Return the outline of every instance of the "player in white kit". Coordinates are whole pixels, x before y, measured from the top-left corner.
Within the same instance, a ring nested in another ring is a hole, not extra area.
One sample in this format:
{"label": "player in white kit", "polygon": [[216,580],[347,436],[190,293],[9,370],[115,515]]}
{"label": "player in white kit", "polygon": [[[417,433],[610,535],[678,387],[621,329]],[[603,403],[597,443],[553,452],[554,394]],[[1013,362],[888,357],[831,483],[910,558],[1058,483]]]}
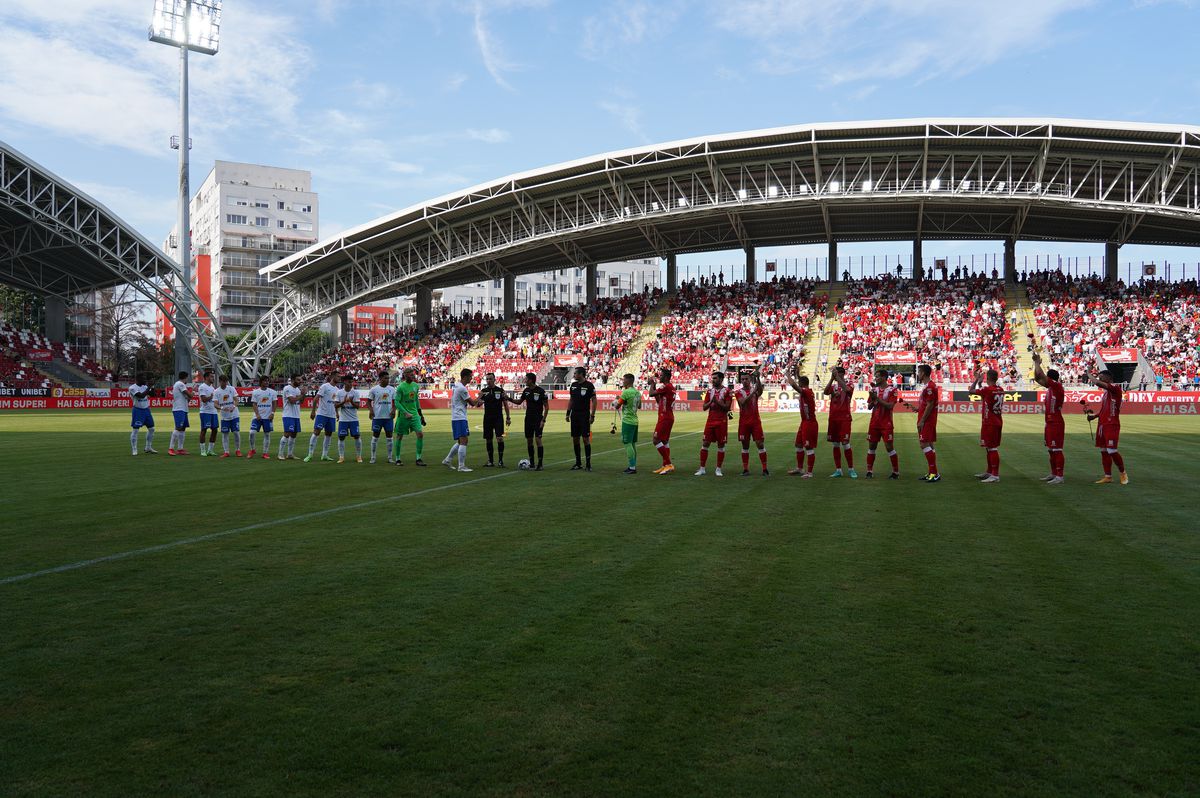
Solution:
{"label": "player in white kit", "polygon": [[358,414],[360,395],[358,390],[354,386],[353,376],[348,374],[343,377],[342,386],[337,393],[334,400],[338,413],[338,464],[345,463],[345,439],[348,435],[354,438],[357,462],[362,464],[362,444],[359,425]]}
{"label": "player in white kit", "polygon": [[268,377],[262,376],[259,380],[259,387],[252,392],[251,399],[254,415],[250,427],[248,460],[256,455],[256,434],[260,429],[263,433],[263,450],[262,459],[270,459],[269,453],[274,414],[278,394],[268,386]]}
{"label": "player in white kit", "polygon": [[[200,429],[200,455],[204,457],[215,454],[214,449],[219,427],[218,413],[213,401],[215,388],[211,371],[204,371],[203,382],[197,387],[197,392],[199,404]],[[206,443],[206,433],[210,434]]]}
{"label": "player in white kit", "polygon": [[480,407],[483,403],[481,399],[471,399],[469,391],[466,386],[470,381],[473,373],[471,369],[463,369],[460,374],[460,381],[453,386],[451,397],[451,412],[452,432],[455,442],[442,464],[452,469],[456,468],[453,461],[457,456],[457,471],[462,472],[469,472],[473,470],[466,466],[467,445],[469,438],[469,428],[467,418],[467,408],[471,406]]}
{"label": "player in white kit", "polygon": [[189,426],[189,406],[193,395],[185,380],[189,378],[189,372],[180,370],[177,381],[172,385],[172,411],[174,422],[174,429],[170,438],[168,452],[169,456],[184,455],[190,454],[184,447],[185,443],[186,430]]}
{"label": "player in white kit", "polygon": [[372,435],[370,464],[375,464],[378,441],[381,431],[386,433],[386,448],[387,462],[392,464],[393,413],[394,414],[396,387],[389,385],[390,374],[386,371],[380,371],[378,384],[372,387],[368,394],[369,403],[372,413]]}
{"label": "player in white kit", "polygon": [[300,413],[302,398],[300,375],[292,374],[290,384],[285,384],[281,391],[282,401],[282,417],[283,427],[278,456],[278,460],[295,459],[294,453],[296,438],[300,430]]}
{"label": "player in white kit", "polygon": [[221,426],[223,453],[220,458],[230,458],[229,441],[230,432],[236,435],[235,457],[242,457],[240,448],[241,442],[240,419],[236,389],[228,385],[228,379],[226,375],[221,375],[219,379],[219,387],[214,393],[214,401],[219,411]]}
{"label": "player in white kit", "polygon": [[138,430],[145,425],[146,431],[144,449],[144,453],[157,453],[152,444],[154,433],[154,421],[150,409],[150,387],[138,378],[127,388],[127,394],[132,402],[131,437],[130,435],[131,453],[135,457],[138,453],[137,444]]}
{"label": "player in white kit", "polygon": [[308,455],[304,458],[304,462],[310,462],[313,458],[319,433],[324,432],[321,461],[332,461],[328,454],[331,438],[335,430],[337,412],[334,405],[334,397],[339,389],[331,381],[336,378],[332,373],[327,376],[326,381],[318,388],[310,416],[314,421],[314,429],[310,439]]}

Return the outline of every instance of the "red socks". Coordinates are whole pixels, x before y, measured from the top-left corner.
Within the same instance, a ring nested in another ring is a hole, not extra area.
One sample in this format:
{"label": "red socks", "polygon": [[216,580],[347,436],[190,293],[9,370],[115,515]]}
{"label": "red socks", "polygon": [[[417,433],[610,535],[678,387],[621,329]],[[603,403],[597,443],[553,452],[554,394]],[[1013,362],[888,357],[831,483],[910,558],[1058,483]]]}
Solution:
{"label": "red socks", "polygon": [[833,457],[835,469],[841,469],[841,450],[839,445],[835,445],[833,449]]}
{"label": "red socks", "polygon": [[1113,460],[1112,456],[1106,451],[1101,452],[1103,471],[1106,476],[1111,476]]}
{"label": "red socks", "polygon": [[899,473],[899,466],[898,453],[893,452],[889,454],[889,458],[892,468],[893,473]]}
{"label": "red socks", "polygon": [[807,455],[807,466],[806,470],[810,473],[813,471],[815,460],[815,453]]}
{"label": "red socks", "polygon": [[743,464],[743,470],[748,470],[749,458],[749,454],[748,450],[743,450],[741,454],[742,466]]}
{"label": "red socks", "polygon": [[988,473],[999,477],[1000,456],[998,451],[988,450],[987,455]]}
{"label": "red socks", "polygon": [[866,469],[868,473],[872,473],[875,459],[875,452],[872,450],[868,450],[868,453],[866,457]]}
{"label": "red socks", "polygon": [[1116,466],[1120,474],[1125,472],[1123,457],[1117,452],[1112,452],[1111,457],[1112,461]]}
{"label": "red socks", "polygon": [[670,447],[664,444],[660,449],[660,454],[662,458],[664,466],[671,464],[670,457]]}
{"label": "red socks", "polygon": [[854,469],[854,464],[853,459],[852,450],[848,445],[845,449],[844,453],[847,466],[850,469]]}
{"label": "red socks", "polygon": [[804,451],[801,449],[797,449],[795,453],[796,461],[796,467],[799,471],[804,469]]}
{"label": "red socks", "polygon": [[725,453],[723,448],[719,448],[717,452],[717,458],[716,467],[720,469],[723,465],[725,457]]}
{"label": "red socks", "polygon": [[767,454],[765,450],[759,450],[759,458],[763,469],[766,470],[767,468]]}
{"label": "red socks", "polygon": [[936,451],[930,448],[929,450],[924,452],[928,465],[928,474],[937,474]]}
{"label": "red socks", "polygon": [[705,467],[708,459],[709,452],[707,448],[702,448],[700,452],[700,465],[702,468]]}

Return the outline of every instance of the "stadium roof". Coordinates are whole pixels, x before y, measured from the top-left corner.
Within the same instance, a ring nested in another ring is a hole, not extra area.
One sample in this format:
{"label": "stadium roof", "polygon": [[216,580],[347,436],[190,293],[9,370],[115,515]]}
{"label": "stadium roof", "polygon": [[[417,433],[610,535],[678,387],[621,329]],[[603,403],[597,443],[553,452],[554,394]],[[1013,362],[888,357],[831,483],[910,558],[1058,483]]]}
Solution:
{"label": "stadium roof", "polygon": [[519,173],[421,203],[348,230],[260,271],[285,285],[285,297],[259,324],[260,344],[269,350],[323,316],[350,305],[402,293],[524,273],[638,257],[773,245],[925,239],[1030,239],[1200,246],[1200,127],[1058,119],[915,119],[805,125],[709,136],[623,150]]}
{"label": "stadium roof", "polygon": [[[162,310],[169,310],[173,295],[178,292],[178,264],[102,204],[76,187],[4,143],[0,141],[0,282],[67,300],[91,290],[130,284]],[[207,365],[218,366],[218,359],[231,360],[231,354],[219,330],[211,330],[194,320],[193,336],[205,344],[198,350]],[[210,311],[188,287],[190,304],[212,319]]]}

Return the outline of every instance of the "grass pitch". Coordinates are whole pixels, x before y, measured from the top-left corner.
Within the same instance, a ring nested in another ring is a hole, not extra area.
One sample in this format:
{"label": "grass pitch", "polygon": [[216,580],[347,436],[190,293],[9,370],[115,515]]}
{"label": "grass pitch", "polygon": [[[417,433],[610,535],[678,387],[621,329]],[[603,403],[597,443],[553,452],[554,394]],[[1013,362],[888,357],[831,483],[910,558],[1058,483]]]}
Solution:
{"label": "grass pitch", "polygon": [[[594,474],[567,472],[573,454],[559,413],[552,414],[545,473],[485,470],[478,433],[469,449],[473,475],[438,467],[450,444],[446,414],[430,414],[427,468],[166,457],[169,413],[159,410],[158,457],[129,457],[127,413],[29,413],[0,415],[0,795],[653,795],[1195,795],[1200,789],[1200,545],[1196,532],[1197,424],[1188,418],[1125,417],[1121,444],[1133,484],[1095,486],[1100,466],[1083,418],[1068,417],[1067,485],[1052,489],[1036,481],[1047,469],[1039,418],[1006,419],[1001,484],[980,486],[969,475],[984,468],[975,417],[941,417],[941,484],[918,483],[925,464],[906,422],[899,426],[903,481],[829,480],[830,454],[823,443],[814,481],[789,478],[795,416],[766,416],[772,478],[739,478],[737,446],[730,444],[725,479],[694,479],[701,415],[681,415],[672,446],[679,473],[656,478],[658,459],[646,440],[640,446],[642,474],[626,478],[620,444],[598,425]],[[865,424],[858,420],[854,442],[859,473],[865,470]],[[96,563],[13,582],[12,577],[96,559]],[[525,446],[513,439],[505,459],[514,467]]]}

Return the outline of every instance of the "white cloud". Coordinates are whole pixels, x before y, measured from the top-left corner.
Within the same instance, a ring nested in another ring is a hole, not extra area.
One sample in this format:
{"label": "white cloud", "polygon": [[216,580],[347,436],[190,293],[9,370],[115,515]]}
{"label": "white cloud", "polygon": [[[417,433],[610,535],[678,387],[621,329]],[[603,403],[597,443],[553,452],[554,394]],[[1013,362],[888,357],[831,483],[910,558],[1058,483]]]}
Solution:
{"label": "white cloud", "polygon": [[[167,47],[146,41],[150,9],[142,3],[114,3],[97,0],[5,0],[0,7],[0,114],[14,122],[75,139],[167,158],[172,156],[166,142],[177,126],[177,54]],[[225,9],[220,52],[215,56],[192,56],[192,137],[197,143],[208,138],[204,150],[219,150],[213,139],[231,129],[287,128],[295,118],[296,86],[303,78],[310,60],[290,18],[263,13],[233,3]]]}
{"label": "white cloud", "polygon": [[458,91],[468,80],[468,75],[461,73],[455,73],[450,75],[443,81],[442,86],[444,91],[451,93]]}
{"label": "white cloud", "polygon": [[472,30],[484,67],[497,85],[509,91],[515,90],[505,77],[507,73],[522,70],[523,66],[510,60],[506,54],[503,45],[489,27],[487,16],[491,13],[523,8],[534,8],[546,6],[550,0],[480,0],[474,0],[471,6],[473,25]]}
{"label": "white cloud", "polygon": [[600,108],[614,117],[623,128],[638,139],[638,143],[643,143],[649,140],[642,125],[640,108],[630,102],[614,100],[604,100],[597,103]]}
{"label": "white cloud", "polygon": [[469,129],[465,131],[465,138],[486,143],[500,143],[507,142],[510,137],[509,132],[505,130],[496,128],[488,128],[486,129]]}
{"label": "white cloud", "polygon": [[609,6],[601,13],[584,20],[583,54],[590,58],[601,58],[620,46],[636,45],[667,33],[680,14],[680,8],[677,2],[637,0],[621,0]]}
{"label": "white cloud", "polygon": [[712,6],[717,27],[758,43],[763,53],[756,64],[762,72],[784,74],[816,68],[830,84],[962,73],[1016,55],[1052,45],[1057,22],[1067,13],[1091,4],[1094,0],[1010,0],[1006,2],[954,0],[722,0]]}
{"label": "white cloud", "polygon": [[[74,183],[78,188],[109,208],[124,220],[140,231],[166,231],[176,225],[178,210],[178,200],[169,194],[153,196],[142,190],[135,190],[125,187],[84,181]],[[152,242],[158,245],[161,241],[152,238]]]}

